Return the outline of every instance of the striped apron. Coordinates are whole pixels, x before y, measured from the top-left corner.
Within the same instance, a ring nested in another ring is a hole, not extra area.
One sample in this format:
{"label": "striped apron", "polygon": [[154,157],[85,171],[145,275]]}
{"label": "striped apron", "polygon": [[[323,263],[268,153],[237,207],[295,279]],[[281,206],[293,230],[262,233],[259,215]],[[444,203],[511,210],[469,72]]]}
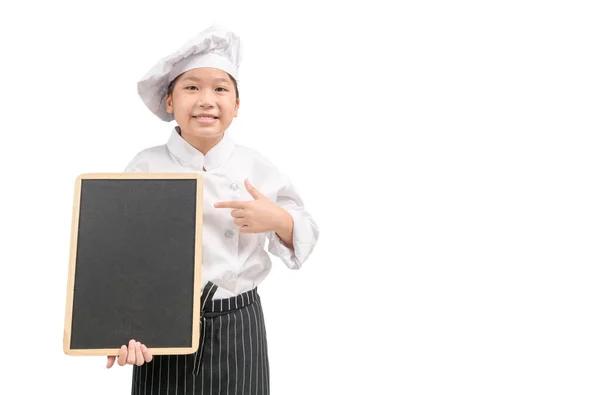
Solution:
{"label": "striped apron", "polygon": [[155,355],[150,363],[145,363],[141,366],[133,365],[132,395],[146,395],[163,394],[192,395],[196,394],[211,395],[223,394],[234,395],[269,395],[269,367],[266,336],[262,306],[256,288],[231,298],[226,299],[212,300],[218,286],[209,281],[203,291],[201,299],[201,318],[199,350],[195,353],[187,355]]}

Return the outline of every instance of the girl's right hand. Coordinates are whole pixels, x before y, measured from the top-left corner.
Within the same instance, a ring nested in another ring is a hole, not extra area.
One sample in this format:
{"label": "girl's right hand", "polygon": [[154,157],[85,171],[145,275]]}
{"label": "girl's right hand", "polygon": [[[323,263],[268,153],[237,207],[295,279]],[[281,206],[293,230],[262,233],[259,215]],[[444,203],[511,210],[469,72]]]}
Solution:
{"label": "girl's right hand", "polygon": [[150,362],[152,359],[152,355],[150,351],[146,346],[132,339],[129,343],[129,347],[122,346],[119,352],[118,357],[114,356],[107,356],[107,363],[106,367],[110,368],[114,365],[115,359],[117,362],[120,366],[124,366],[126,364],[141,366],[146,362]]}

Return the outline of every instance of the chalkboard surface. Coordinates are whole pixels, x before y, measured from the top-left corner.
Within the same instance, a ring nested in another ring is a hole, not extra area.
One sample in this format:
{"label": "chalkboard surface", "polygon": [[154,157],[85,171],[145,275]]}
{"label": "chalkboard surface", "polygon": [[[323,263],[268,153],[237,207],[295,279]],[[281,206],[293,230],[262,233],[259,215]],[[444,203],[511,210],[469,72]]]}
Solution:
{"label": "chalkboard surface", "polygon": [[132,339],[142,342],[156,355],[194,353],[198,347],[200,312],[202,201],[202,178],[197,173],[110,173],[106,174],[83,174],[77,177],[74,195],[64,339],[64,352],[69,355],[117,355],[120,347]]}

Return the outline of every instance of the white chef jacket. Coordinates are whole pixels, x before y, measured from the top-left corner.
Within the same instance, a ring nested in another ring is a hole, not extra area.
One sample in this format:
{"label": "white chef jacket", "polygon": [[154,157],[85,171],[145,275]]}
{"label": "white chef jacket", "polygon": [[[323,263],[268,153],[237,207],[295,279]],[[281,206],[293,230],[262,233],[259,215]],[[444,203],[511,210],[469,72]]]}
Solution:
{"label": "white chef jacket", "polygon": [[[279,258],[291,269],[299,269],[313,251],[319,235],[317,224],[305,209],[301,198],[288,178],[283,174],[268,160],[253,149],[235,144],[226,132],[220,142],[204,155],[180,136],[179,128],[175,126],[166,144],[144,149],[137,154],[126,167],[125,172],[203,172],[202,288],[209,280],[219,287],[213,298],[218,299],[231,297],[252,289],[263,281],[271,269],[271,259],[264,247],[268,238],[268,252]],[[231,216],[231,208],[214,208],[214,203],[221,201],[245,201],[253,199],[243,184],[246,178],[265,196],[289,212],[293,219],[293,251],[286,247],[274,232],[260,233],[240,233]]]}

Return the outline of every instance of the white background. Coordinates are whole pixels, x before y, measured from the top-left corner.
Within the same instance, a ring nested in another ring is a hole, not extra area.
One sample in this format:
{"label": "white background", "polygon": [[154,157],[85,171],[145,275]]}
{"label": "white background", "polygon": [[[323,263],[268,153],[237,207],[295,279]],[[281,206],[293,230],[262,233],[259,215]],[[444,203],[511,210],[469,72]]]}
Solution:
{"label": "white background", "polygon": [[85,1],[3,2],[0,10],[1,70],[1,249],[1,394],[128,394],[131,367],[106,370],[104,357],[67,357],[62,346],[74,177],[81,173],[121,171],[138,150],[165,142],[173,125],[161,122],[144,107],[136,92],[136,82],[157,60],[212,23],[221,23],[239,32],[245,46],[240,78],[241,108],[230,132],[236,142],[256,148],[291,176],[320,227],[322,236],[311,258],[299,272],[286,269],[278,260],[261,289],[267,322],[273,394],[600,394],[599,244],[600,228],[600,72],[600,14],[592,1],[521,1],[315,2]]}

